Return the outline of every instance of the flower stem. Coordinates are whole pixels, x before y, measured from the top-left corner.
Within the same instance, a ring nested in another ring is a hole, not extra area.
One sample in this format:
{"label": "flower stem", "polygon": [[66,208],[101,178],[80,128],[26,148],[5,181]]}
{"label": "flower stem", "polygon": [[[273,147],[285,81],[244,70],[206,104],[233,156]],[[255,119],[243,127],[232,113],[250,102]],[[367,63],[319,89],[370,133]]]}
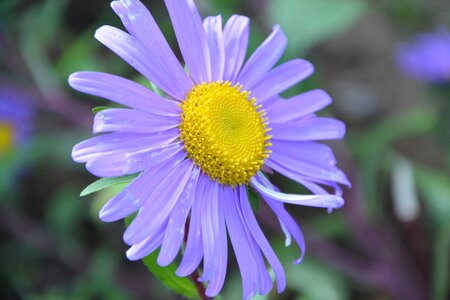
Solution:
{"label": "flower stem", "polygon": [[193,282],[197,289],[199,296],[201,300],[208,300],[213,298],[211,298],[206,296],[206,291],[204,286],[199,280],[198,282],[199,277],[199,273],[197,269],[196,271],[191,274],[191,278]]}

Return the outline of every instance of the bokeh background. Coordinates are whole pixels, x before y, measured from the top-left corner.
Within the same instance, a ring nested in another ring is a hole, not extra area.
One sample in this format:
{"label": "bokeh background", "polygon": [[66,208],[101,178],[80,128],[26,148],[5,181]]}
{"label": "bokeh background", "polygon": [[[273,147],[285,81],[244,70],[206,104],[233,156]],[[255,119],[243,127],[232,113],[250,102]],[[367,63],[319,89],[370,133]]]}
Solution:
{"label": "bokeh background", "polygon": [[[396,52],[400,44],[413,40],[416,33],[448,28],[450,24],[450,0],[196,0],[203,16],[219,14],[226,18],[235,13],[251,16],[251,33],[250,50],[254,50],[269,32],[274,22],[282,25],[289,39],[289,44],[284,60],[300,57],[310,60],[317,68],[314,75],[287,93],[291,94],[322,87],[333,97],[334,103],[322,113],[337,117],[348,125],[345,141],[330,143],[335,150],[340,166],[349,176],[354,188],[345,190],[346,206],[328,215],[325,210],[289,206],[304,232],[307,244],[306,259],[299,265],[290,264],[298,255],[296,247],[285,248],[282,234],[275,220],[262,205],[258,212],[261,223],[286,268],[288,285],[284,294],[278,295],[274,292],[258,299],[449,299],[450,213],[450,140],[449,135],[450,77],[437,84],[414,79],[397,68]],[[104,224],[96,217],[102,204],[117,191],[117,187],[81,198],[80,191],[96,179],[70,158],[71,146],[91,135],[92,107],[111,104],[103,100],[75,92],[68,87],[67,78],[74,71],[86,70],[105,71],[143,82],[136,72],[93,38],[94,30],[105,23],[123,28],[105,0],[0,0],[0,299],[181,299],[153,278],[141,262],[128,262],[125,256],[126,247],[122,241],[123,223]],[[168,14],[162,0],[145,1],[179,56]],[[236,264],[232,259],[222,299],[240,299],[241,285]],[[276,174],[273,179],[285,192],[306,192],[299,186]]]}

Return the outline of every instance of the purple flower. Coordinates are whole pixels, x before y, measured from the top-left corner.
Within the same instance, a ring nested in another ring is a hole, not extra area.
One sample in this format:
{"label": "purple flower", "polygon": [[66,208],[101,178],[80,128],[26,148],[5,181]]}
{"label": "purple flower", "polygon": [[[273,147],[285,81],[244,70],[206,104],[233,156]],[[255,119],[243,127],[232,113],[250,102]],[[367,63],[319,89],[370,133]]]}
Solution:
{"label": "purple flower", "polygon": [[[111,177],[139,173],[138,177],[101,209],[100,217],[103,221],[112,222],[138,212],[135,218],[124,234],[124,241],[132,247],[126,252],[129,260],[138,260],[161,247],[158,263],[164,267],[175,259],[183,242],[186,221],[190,219],[185,249],[176,275],[186,276],[195,271],[203,258],[203,271],[200,280],[208,282],[207,296],[216,296],[224,284],[228,257],[227,234],[230,239],[242,276],[244,299],[270,292],[273,284],[265,264],[266,259],[276,276],[278,292],[282,292],[287,284],[283,268],[256,220],[248,199],[247,187],[258,192],[277,217],[286,236],[286,245],[290,245],[292,237],[301,249],[301,262],[305,248],[303,235],[293,219],[284,207],[284,203],[332,209],[341,207],[344,202],[339,184],[350,185],[344,173],[336,167],[336,161],[331,148],[316,141],[328,139],[342,139],[346,126],[338,120],[316,116],[315,112],[331,103],[330,96],[321,90],[314,90],[294,97],[286,101],[278,95],[312,74],[313,66],[307,61],[297,59],[275,66],[286,48],[287,39],[279,25],[244,63],[249,37],[249,18],[235,14],[222,26],[221,16],[209,17],[202,21],[193,1],[165,0],[188,73],[184,70],[172,51],[150,13],[139,1],[113,1],[111,6],[121,19],[129,33],[109,26],[102,26],[94,36],[167,94],[164,98],[136,83],[117,76],[94,72],[81,72],[71,75],[69,82],[74,89],[111,100],[131,108],[108,109],[95,114],[94,133],[107,133],[82,142],[74,147],[72,155],[75,162],[84,162],[91,173],[100,177]],[[314,194],[308,195],[284,194],[272,185],[262,170],[274,170],[304,185]]]}
{"label": "purple flower", "polygon": [[27,96],[11,88],[0,86],[0,156],[4,155],[23,143],[28,139],[32,129],[32,123],[33,111],[30,105],[27,101]]}
{"label": "purple flower", "polygon": [[429,83],[439,84],[450,83],[450,32],[443,28],[441,28],[431,33],[421,33],[416,35],[412,42],[399,46],[396,55],[397,64],[402,72],[407,76]]}

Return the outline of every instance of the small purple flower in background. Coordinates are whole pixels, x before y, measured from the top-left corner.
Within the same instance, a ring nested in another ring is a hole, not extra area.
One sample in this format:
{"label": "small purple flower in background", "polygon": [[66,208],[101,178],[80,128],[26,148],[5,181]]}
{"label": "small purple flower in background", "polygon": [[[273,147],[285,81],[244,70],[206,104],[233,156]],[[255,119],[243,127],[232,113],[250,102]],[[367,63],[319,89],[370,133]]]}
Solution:
{"label": "small purple flower in background", "polygon": [[0,157],[9,153],[17,147],[23,144],[28,139],[32,129],[32,123],[33,111],[30,105],[27,101],[27,97],[21,93],[9,87],[0,87]]}
{"label": "small purple flower in background", "polygon": [[399,46],[396,55],[396,60],[400,69],[405,75],[428,83],[439,84],[450,84],[450,32],[444,28],[440,28],[434,32],[417,34],[413,40],[409,43]]}
{"label": "small purple flower in background", "polygon": [[[209,282],[205,295],[216,296],[222,288],[226,273],[228,257],[228,235],[242,275],[244,299],[270,292],[273,284],[265,263],[265,259],[274,271],[278,292],[282,292],[287,284],[283,267],[258,224],[249,202],[247,188],[254,189],[275,213],[286,236],[286,246],[294,239],[301,249],[300,263],[305,249],[303,235],[294,220],[284,208],[284,203],[334,209],[344,205],[340,184],[350,185],[344,173],[336,167],[336,161],[331,148],[315,141],[343,138],[346,126],[338,120],[316,116],[315,112],[331,103],[331,98],[323,90],[315,90],[284,100],[278,94],[313,74],[313,65],[299,58],[275,66],[286,48],[287,40],[280,26],[276,25],[268,37],[245,62],[249,35],[249,18],[235,14],[222,26],[221,16],[209,17],[202,21],[193,1],[165,0],[188,73],[179,63],[150,13],[138,0],[113,1],[111,5],[129,33],[110,26],[102,26],[94,36],[167,94],[163,97],[132,81],[113,75],[95,72],[78,72],[70,76],[69,83],[74,89],[119,103],[131,108],[111,108],[96,113],[93,133],[106,133],[82,142],[74,147],[72,155],[75,162],[83,162],[91,173],[100,177],[113,177],[139,173],[138,177],[101,209],[100,217],[103,221],[112,222],[138,212],[124,235],[124,241],[131,246],[127,253],[129,260],[138,260],[161,247],[157,262],[162,266],[170,264],[178,255],[185,236],[185,223],[190,219],[186,243],[177,275],[186,276],[195,271],[203,259],[201,282]],[[272,185],[264,172],[274,170],[304,185],[313,195],[284,194]]]}

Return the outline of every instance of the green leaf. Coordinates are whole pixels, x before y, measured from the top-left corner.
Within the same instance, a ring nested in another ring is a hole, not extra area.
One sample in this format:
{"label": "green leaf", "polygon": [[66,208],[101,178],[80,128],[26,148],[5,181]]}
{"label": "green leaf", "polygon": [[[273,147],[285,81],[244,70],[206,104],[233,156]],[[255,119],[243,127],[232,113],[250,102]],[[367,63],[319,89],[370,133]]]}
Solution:
{"label": "green leaf", "polygon": [[[179,277],[175,274],[177,267],[175,263],[171,263],[170,265],[163,267],[157,264],[157,259],[160,250],[158,249],[142,259],[143,262],[149,271],[160,281],[166,286],[173,291],[181,295],[190,299],[199,299],[199,295],[195,286],[188,278],[184,277]],[[124,219],[126,226],[130,225],[135,216],[135,214]]]}
{"label": "green leaf", "polygon": [[253,210],[255,212],[259,210],[260,206],[260,202],[259,195],[252,190],[253,189],[247,188],[247,192],[249,201]]}
{"label": "green leaf", "polygon": [[130,175],[126,175],[118,177],[106,178],[102,178],[94,182],[86,187],[80,194],[82,197],[99,191],[112,186],[125,183],[129,183],[130,182],[138,176],[138,174],[132,174]]}
{"label": "green leaf", "polygon": [[150,82],[152,90],[157,94],[162,97],[166,97],[166,93],[162,90],[156,85],[152,82]]}
{"label": "green leaf", "polygon": [[368,10],[367,2],[360,0],[269,0],[267,11],[270,24],[280,24],[285,32],[289,39],[289,49],[292,51],[306,51],[317,45],[326,39],[341,33],[355,23]]}
{"label": "green leaf", "polygon": [[92,111],[94,115],[103,110],[105,110],[110,108],[112,107],[104,106],[96,106],[98,107],[94,107],[92,110]]}

